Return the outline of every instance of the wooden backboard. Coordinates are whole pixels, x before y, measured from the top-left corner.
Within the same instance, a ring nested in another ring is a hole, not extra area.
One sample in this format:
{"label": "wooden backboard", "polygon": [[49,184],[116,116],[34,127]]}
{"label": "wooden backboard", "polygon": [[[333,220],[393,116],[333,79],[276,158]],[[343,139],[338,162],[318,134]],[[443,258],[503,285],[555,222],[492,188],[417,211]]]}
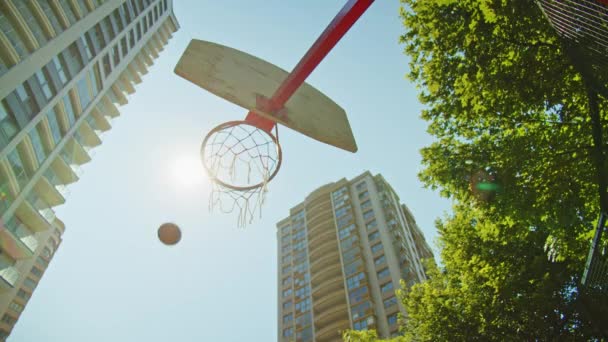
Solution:
{"label": "wooden backboard", "polygon": [[285,104],[286,115],[280,116],[260,110],[257,101],[259,95],[270,98],[289,73],[282,69],[270,63],[241,51],[215,43],[192,39],[175,68],[175,73],[206,90],[231,102],[310,137],[314,139],[351,152],[357,152],[357,147],[345,111],[328,97],[307,83],[303,84]]}

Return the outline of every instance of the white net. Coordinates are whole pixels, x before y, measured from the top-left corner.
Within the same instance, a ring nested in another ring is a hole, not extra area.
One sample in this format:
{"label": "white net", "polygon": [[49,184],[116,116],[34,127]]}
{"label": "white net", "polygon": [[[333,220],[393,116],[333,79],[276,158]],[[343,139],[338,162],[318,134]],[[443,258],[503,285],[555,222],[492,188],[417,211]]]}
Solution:
{"label": "white net", "polygon": [[209,204],[210,210],[218,209],[222,212],[227,213],[238,211],[237,226],[242,227],[251,222],[257,212],[261,217],[261,210],[267,190],[267,183],[277,174],[281,161],[281,150],[277,139],[269,133],[243,121],[234,121],[225,123],[213,129],[206,137],[201,150],[204,165],[212,181],[212,188]]}

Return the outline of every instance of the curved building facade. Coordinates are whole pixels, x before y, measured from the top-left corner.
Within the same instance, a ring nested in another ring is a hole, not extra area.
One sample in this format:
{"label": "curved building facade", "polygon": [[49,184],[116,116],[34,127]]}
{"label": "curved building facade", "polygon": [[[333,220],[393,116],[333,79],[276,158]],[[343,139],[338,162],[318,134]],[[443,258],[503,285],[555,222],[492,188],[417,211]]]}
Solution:
{"label": "curved building facade", "polygon": [[128,103],[127,95],[135,93],[134,85],[140,83],[155,59],[179,26],[174,14],[172,0],[1,0],[0,5],[0,297],[0,341],[9,335],[40,280],[59,245],[65,226],[55,215],[53,208],[64,203],[69,193],[67,186],[81,177],[81,165],[91,161],[91,150],[100,145],[103,133],[111,129],[112,120],[121,115],[117,107]]}
{"label": "curved building facade", "polygon": [[341,331],[348,329],[362,330],[376,329],[381,338],[398,335],[398,313],[406,314],[395,294],[402,280],[409,286],[426,278],[421,262],[421,258],[433,258],[432,252],[415,222],[411,213],[382,176],[366,172],[351,180],[344,179],[321,187],[313,192],[301,203],[292,208],[289,216],[277,224],[278,256],[278,341],[313,341],[318,342],[341,341]]}

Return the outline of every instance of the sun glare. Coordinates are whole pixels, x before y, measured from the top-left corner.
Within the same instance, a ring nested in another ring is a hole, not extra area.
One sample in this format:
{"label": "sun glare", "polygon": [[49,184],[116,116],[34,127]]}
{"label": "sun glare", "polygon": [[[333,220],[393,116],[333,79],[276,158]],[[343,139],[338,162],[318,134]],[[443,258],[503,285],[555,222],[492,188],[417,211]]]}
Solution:
{"label": "sun glare", "polygon": [[200,186],[205,182],[206,176],[203,166],[198,158],[191,156],[177,156],[171,164],[171,175],[174,182],[177,186],[184,187]]}

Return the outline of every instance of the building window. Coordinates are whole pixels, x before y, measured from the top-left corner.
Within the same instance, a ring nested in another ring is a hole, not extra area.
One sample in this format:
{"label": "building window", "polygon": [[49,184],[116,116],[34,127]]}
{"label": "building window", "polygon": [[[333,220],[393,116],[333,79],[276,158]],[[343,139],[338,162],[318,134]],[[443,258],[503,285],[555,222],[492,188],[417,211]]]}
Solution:
{"label": "building window", "polygon": [[368,289],[367,286],[363,286],[359,288],[349,292],[349,299],[351,304],[353,304],[361,301],[366,294],[368,293]]}
{"label": "building window", "polygon": [[344,270],[345,274],[347,277],[355,273],[362,264],[362,260],[360,259],[359,259],[348,265],[344,267]]}
{"label": "building window", "polygon": [[91,60],[93,58],[94,54],[94,52],[91,47],[88,43],[86,38],[84,37],[83,36],[82,41],[86,56],[87,56],[87,60]]}
{"label": "building window", "polygon": [[141,38],[142,34],[141,26],[140,22],[137,22],[136,26],[137,40],[138,42]]}
{"label": "building window", "polygon": [[378,272],[377,271],[377,275],[378,279],[381,279],[390,275],[390,273],[388,268],[385,268]]}
{"label": "building window", "polygon": [[393,296],[385,300],[384,301],[384,307],[387,309],[395,305],[397,305],[397,298],[394,296]]}
{"label": "building window", "polygon": [[38,164],[42,164],[46,158],[47,156],[41,139],[38,131],[35,126],[28,134],[30,138],[36,157]]}
{"label": "building window", "polygon": [[112,66],[110,60],[109,54],[105,54],[102,60],[102,62],[104,69],[104,74],[105,78],[108,78],[112,71]]}
{"label": "building window", "polygon": [[129,33],[129,47],[132,49],[134,47],[135,43],[135,36],[133,28]]}
{"label": "building window", "polygon": [[113,48],[112,52],[113,62],[114,67],[116,67],[120,62],[120,58],[119,49],[118,45],[115,45]]}
{"label": "building window", "polygon": [[47,247],[45,247],[42,252],[41,255],[46,258],[49,259],[51,256],[51,250]]}
{"label": "building window", "polygon": [[388,292],[393,290],[393,283],[390,281],[381,286],[381,292],[384,293]]}
{"label": "building window", "polygon": [[368,237],[369,241],[372,242],[380,237],[380,234],[377,230],[376,232],[369,234]]}
{"label": "building window", "polygon": [[76,118],[75,119],[75,114],[69,94],[65,96],[64,95],[63,102],[66,114],[68,118],[69,127],[71,127],[74,125]]}
{"label": "building window", "polygon": [[34,266],[31,270],[31,273],[40,278],[42,275],[42,271],[35,267]]}
{"label": "building window", "polygon": [[371,230],[377,227],[377,221],[378,220],[374,219],[372,220],[366,224],[366,226],[367,230]]}
{"label": "building window", "polygon": [[27,183],[29,178],[24,169],[23,164],[19,155],[16,149],[12,150],[7,156],[7,158],[20,187],[23,188]]}
{"label": "building window", "polygon": [[9,308],[19,313],[23,311],[24,307],[24,306],[13,301],[9,304]]}
{"label": "building window", "polygon": [[84,65],[83,62],[82,57],[78,48],[78,45],[74,42],[67,48],[68,55],[72,63],[76,66],[76,70],[81,71]]}
{"label": "building window", "polygon": [[367,188],[366,182],[364,181],[361,182],[356,185],[356,187],[357,191],[361,191]]}
{"label": "building window", "polygon": [[38,70],[35,74],[35,76],[39,84],[46,99],[46,100],[50,100],[53,97],[55,93],[54,89],[50,85],[48,80],[49,78],[43,68],[42,70]]}
{"label": "building window", "polygon": [[61,130],[59,124],[57,120],[57,115],[54,109],[51,109],[47,115],[47,117],[52,135],[54,140],[54,143],[57,144],[61,139],[62,135]]}
{"label": "building window", "polygon": [[287,324],[291,322],[292,320],[293,322],[293,314],[291,313],[288,314],[283,316],[283,324]]}
{"label": "building window", "polygon": [[372,253],[373,254],[374,254],[382,250],[383,249],[382,242],[381,244],[380,242],[376,244],[371,247]]}
{"label": "building window", "polygon": [[91,96],[89,87],[88,82],[88,78],[86,74],[85,76],[80,79],[77,84],[77,89],[79,97],[82,110],[84,111],[91,101]]}
{"label": "building window", "polygon": [[16,95],[22,104],[26,114],[28,118],[30,118],[39,111],[38,105],[36,103],[33,96],[31,89],[28,84],[25,83],[18,86],[15,90]]}
{"label": "building window", "polygon": [[26,277],[23,283],[23,287],[24,286],[29,289],[32,290],[35,288],[37,283],[33,280],[31,278],[27,277],[27,279]]}
{"label": "building window", "polygon": [[368,197],[369,194],[367,190],[363,192],[358,195],[359,199],[363,199],[367,197]]}
{"label": "building window", "polygon": [[363,216],[365,221],[366,221],[374,217],[374,214],[373,210],[368,210],[370,211],[364,212]]}
{"label": "building window", "polygon": [[4,138],[2,142],[2,147],[6,146],[14,136],[18,133],[19,129],[14,115],[10,112],[8,110],[4,100],[0,102],[0,129]]}
{"label": "building window", "polygon": [[393,325],[397,323],[398,318],[398,314],[396,313],[394,314],[390,314],[392,315],[387,316],[387,320],[389,325]]}
{"label": "building window", "polygon": [[364,319],[364,320],[357,322],[354,323],[353,326],[355,330],[366,330],[367,328],[367,320]]}
{"label": "building window", "polygon": [[124,58],[128,53],[127,38],[125,35],[121,40],[122,57]]}
{"label": "building window", "polygon": [[347,278],[347,287],[349,290],[352,289],[359,287],[361,284],[361,279],[362,281],[365,277],[365,276],[364,272],[361,272],[353,277]]}
{"label": "building window", "polygon": [[283,292],[283,298],[287,297],[292,295],[293,292],[292,289],[288,289],[284,291]]}
{"label": "building window", "polygon": [[366,301],[353,307],[352,308],[351,312],[353,321],[354,320],[356,320],[360,318],[365,316],[366,311],[371,307],[370,301]]}
{"label": "building window", "polygon": [[10,325],[13,325],[16,321],[17,319],[14,317],[8,314],[4,314],[2,318],[2,322],[4,322]]}
{"label": "building window", "polygon": [[283,337],[289,337],[293,336],[293,327],[289,327],[291,328],[284,329],[283,332]]}
{"label": "building window", "polygon": [[380,256],[374,260],[375,265],[379,265],[383,264],[386,260],[384,255],[382,255]]}
{"label": "building window", "polygon": [[47,261],[44,259],[40,257],[37,257],[36,262],[38,265],[44,268],[48,266],[48,261]]}
{"label": "building window", "polygon": [[27,300],[30,298],[30,294],[22,289],[19,289],[17,293],[17,296],[22,299]]}
{"label": "building window", "polygon": [[371,200],[367,199],[369,200],[364,201],[361,205],[362,210],[364,210],[370,208],[372,205]]}
{"label": "building window", "polygon": [[68,82],[68,78],[65,71],[65,66],[64,61],[61,55],[57,55],[52,58],[52,62],[58,74],[59,78],[63,85]]}
{"label": "building window", "polygon": [[283,304],[283,310],[287,310],[291,309],[291,308],[293,304],[294,303],[290,300],[284,303]]}

